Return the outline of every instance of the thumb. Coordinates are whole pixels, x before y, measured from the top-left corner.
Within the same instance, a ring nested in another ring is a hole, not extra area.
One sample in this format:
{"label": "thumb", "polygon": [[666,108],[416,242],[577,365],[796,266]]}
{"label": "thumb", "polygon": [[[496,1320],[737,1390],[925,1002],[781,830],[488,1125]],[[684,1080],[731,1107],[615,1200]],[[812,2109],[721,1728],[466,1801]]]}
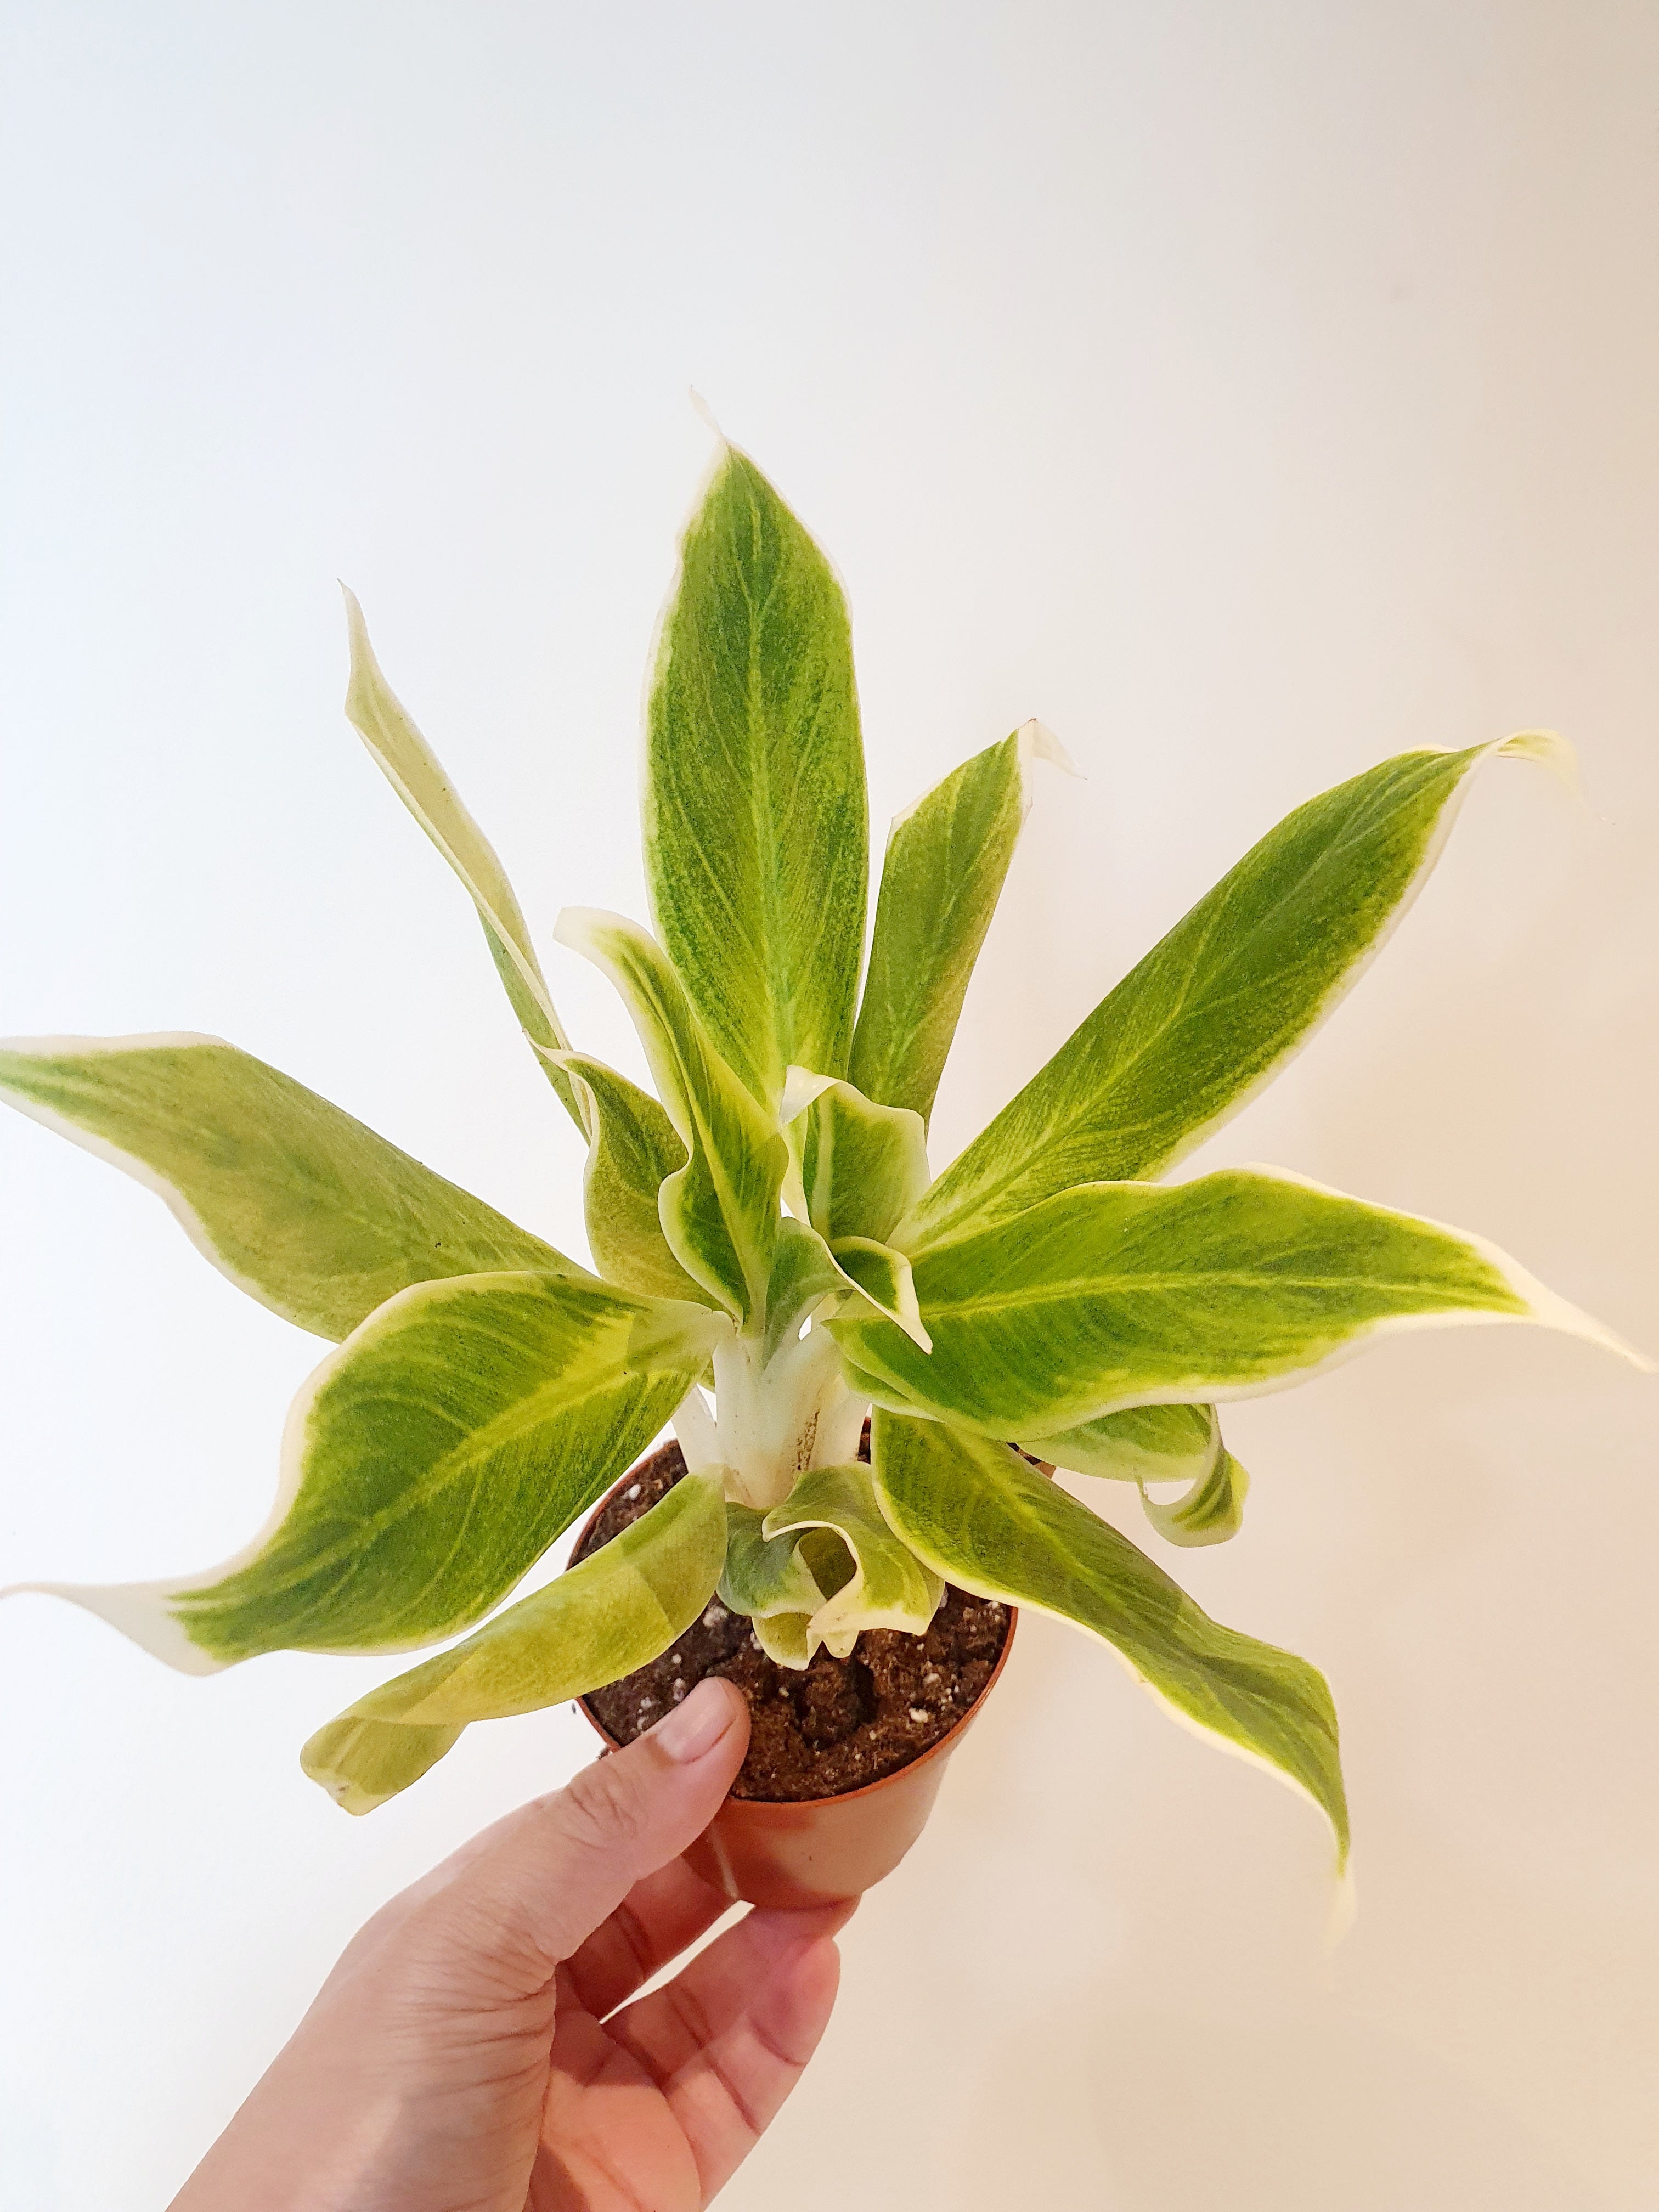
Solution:
{"label": "thumb", "polygon": [[673,1860],[708,1826],[743,1761],[749,1737],[749,1705],[740,1691],[722,1678],[710,1677],[696,1686],[681,1705],[627,1748],[594,1761],[562,1790],[531,1802],[500,1823],[466,1853],[446,1887],[443,1901],[489,1957],[494,1979],[504,1975],[526,1995],[544,1986],[555,1971],[616,1908],[638,1881]]}

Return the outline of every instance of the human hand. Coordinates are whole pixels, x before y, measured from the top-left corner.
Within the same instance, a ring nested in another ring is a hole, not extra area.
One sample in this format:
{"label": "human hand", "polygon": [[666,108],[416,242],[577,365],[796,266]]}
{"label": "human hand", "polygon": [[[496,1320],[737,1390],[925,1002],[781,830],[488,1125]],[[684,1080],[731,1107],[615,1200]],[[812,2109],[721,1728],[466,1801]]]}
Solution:
{"label": "human hand", "polygon": [[712,1677],[641,1740],[495,1825],[375,1915],[352,1941],[292,2039],[174,2202],[171,2212],[697,2212],[716,2194],[776,2113],[819,2041],[836,1995],[839,1963],[833,1939],[852,1903],[798,1913],[754,1909],[655,1993],[627,2002],[653,1973],[709,1927],[729,1905],[678,1856],[712,1819],[742,1760],[748,1737],[747,1703],[732,1686]]}

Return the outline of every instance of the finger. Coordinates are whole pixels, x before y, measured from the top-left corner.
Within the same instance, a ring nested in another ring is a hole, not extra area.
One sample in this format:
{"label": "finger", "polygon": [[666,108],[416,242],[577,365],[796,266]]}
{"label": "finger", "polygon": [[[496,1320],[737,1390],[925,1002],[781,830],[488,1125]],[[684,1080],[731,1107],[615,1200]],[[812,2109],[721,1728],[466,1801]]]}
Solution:
{"label": "finger", "polygon": [[832,1933],[851,1915],[850,1904],[806,1912],[756,1911],[703,1952],[666,1986],[637,2001],[610,2021],[607,2032],[645,2068],[668,2100],[696,2159],[705,2198],[721,2188],[777,2112],[815,2050],[830,2015],[840,1966]]}
{"label": "finger", "polygon": [[480,1851],[431,1897],[428,1910],[462,1936],[495,1994],[538,1990],[642,1879],[677,1857],[712,1820],[742,1761],[748,1738],[748,1705],[741,1692],[720,1678],[708,1678],[651,1730],[619,1753],[598,1759],[559,1792],[533,1802],[498,1826]]}
{"label": "finger", "polygon": [[699,1937],[732,1907],[733,1900],[699,1878],[681,1858],[643,1879],[574,1953],[566,1970],[572,1995],[587,2010],[600,2020],[632,1996],[664,1966]]}

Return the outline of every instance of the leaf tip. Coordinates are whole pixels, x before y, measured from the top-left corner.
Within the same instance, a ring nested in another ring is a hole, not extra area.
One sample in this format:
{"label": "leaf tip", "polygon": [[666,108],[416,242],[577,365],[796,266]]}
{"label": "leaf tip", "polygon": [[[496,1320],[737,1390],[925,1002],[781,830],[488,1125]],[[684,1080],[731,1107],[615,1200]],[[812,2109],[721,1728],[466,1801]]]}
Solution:
{"label": "leaf tip", "polygon": [[1018,731],[1022,765],[1028,765],[1034,759],[1043,759],[1072,778],[1085,780],[1082,770],[1078,767],[1056,735],[1039,720],[1031,717]]}
{"label": "leaf tip", "polygon": [[1500,741],[1495,749],[1499,757],[1528,760],[1546,768],[1575,798],[1583,799],[1576,751],[1571,742],[1553,729],[1538,728],[1516,732]]}
{"label": "leaf tip", "polygon": [[1339,1839],[1334,1882],[1328,1904],[1322,1940],[1323,1953],[1328,1963],[1350,1932],[1357,1917],[1358,1904],[1352,1857],[1346,1838]]}
{"label": "leaf tip", "polygon": [[1644,1375],[1659,1371],[1659,1363],[1599,1320],[1511,1263],[1508,1268],[1512,1287],[1524,1302],[1525,1310],[1521,1317],[1565,1334],[1575,1336],[1620,1357]]}
{"label": "leaf tip", "polygon": [[695,386],[688,387],[688,396],[694,412],[728,453],[731,449],[731,444],[708,403]]}
{"label": "leaf tip", "polygon": [[591,908],[573,906],[562,908],[556,920],[552,933],[554,940],[564,947],[590,958],[594,958],[593,945],[598,933],[618,919],[605,910]]}

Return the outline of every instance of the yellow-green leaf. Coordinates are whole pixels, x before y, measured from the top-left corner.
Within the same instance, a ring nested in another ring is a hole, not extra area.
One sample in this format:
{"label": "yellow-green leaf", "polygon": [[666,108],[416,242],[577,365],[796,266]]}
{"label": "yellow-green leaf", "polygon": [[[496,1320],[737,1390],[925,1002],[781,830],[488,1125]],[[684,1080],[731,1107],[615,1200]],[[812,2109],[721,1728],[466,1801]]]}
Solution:
{"label": "yellow-green leaf", "polygon": [[516,896],[491,845],[466,809],[423,736],[386,683],[371,647],[359,601],[346,589],[351,667],[344,710],[372,757],[434,845],[443,854],[475,903],[495,965],[526,1037],[537,1050],[555,1091],[585,1134],[581,1108],[568,1077],[549,1055],[568,1050],[568,1042],[556,1015]]}
{"label": "yellow-green leaf", "polygon": [[1454,1322],[1534,1321],[1627,1352],[1608,1332],[1548,1291],[1486,1241],[1266,1170],[1223,1170],[1183,1185],[1096,1184],[1060,1194],[996,1226],[915,1255],[914,1285],[933,1348],[927,1354],[893,1324],[850,1311],[827,1322],[855,1371],[854,1386],[896,1410],[924,1410],[998,1437],[1043,1437],[1124,1407],[1180,1400],[1200,1401],[1254,1395],[1314,1374],[1387,1333]]}
{"label": "yellow-green leaf", "polygon": [[564,1053],[558,1061],[582,1093],[590,1138],[584,1186],[586,1223],[593,1261],[605,1279],[647,1295],[675,1299],[705,1300],[708,1294],[680,1266],[665,1237],[658,1208],[663,1183],[686,1165],[689,1154],[659,1103],[603,1063],[585,1055]]}
{"label": "yellow-green leaf", "polygon": [[1256,845],[1096,1008],[1057,1053],[931,1186],[892,1241],[910,1250],[1005,1219],[1078,1184],[1154,1177],[1170,1168],[1246,1101],[1331,1012],[1403,915],[1439,855],[1471,770],[1495,754],[1543,760],[1565,769],[1571,754],[1551,732],[1534,732],[1458,752],[1412,751],[1387,761],[1298,807]]}
{"label": "yellow-green leaf", "polygon": [[0,1047],[0,1098],[130,1175],[161,1197],[200,1251],[238,1287],[299,1327],[337,1341],[389,1297],[416,1283],[507,1268],[586,1274],[562,1255],[293,1079],[217,1038],[169,1034],[150,1037],[15,1039]]}
{"label": "yellow-green leaf", "polygon": [[1039,723],[1032,721],[963,764],[893,823],[886,846],[869,961],[848,1067],[851,1079],[869,1099],[914,1110],[927,1124],[969,983],[1031,802],[1030,764],[1043,757],[1075,774],[1059,742]]}
{"label": "yellow-green leaf", "polygon": [[1180,1722],[1288,1782],[1311,1799],[1332,1825],[1340,1863],[1347,1855],[1349,1832],[1334,1710],[1325,1680],[1306,1661],[1214,1623],[1153,1561],[1006,1446],[927,1421],[878,1413],[873,1425],[873,1474],[884,1515],[911,1549],[951,1583],[978,1595],[1047,1612],[1103,1639]]}
{"label": "yellow-green leaf", "polygon": [[929,1175],[923,1122],[915,1112],[876,1104],[848,1083],[792,1066],[781,1111],[791,1153],[791,1173],[785,1189],[790,1202],[831,1245],[845,1237],[883,1240],[927,1188]]}
{"label": "yellow-green leaf", "polygon": [[680,572],[664,620],[647,710],[644,824],[647,866],[656,927],[716,1048],[755,1097],[774,1109],[792,1061],[842,1074],[846,1066],[863,938],[867,872],[867,806],[848,617],[841,589],[823,554],[748,457],[725,446],[682,545]]}
{"label": "yellow-green leaf", "polygon": [[943,1580],[915,1554],[883,1516],[866,1464],[853,1464],[811,1469],[800,1476],[786,1500],[765,1515],[761,1532],[767,1540],[815,1528],[830,1531],[844,1541],[855,1571],[812,1614],[807,1625],[807,1660],[820,1640],[836,1657],[846,1657],[864,1629],[893,1629],[920,1636],[927,1630],[943,1595]]}
{"label": "yellow-green leaf", "polygon": [[726,1524],[718,1476],[692,1474],[683,1478],[653,1507],[590,1557],[501,1613],[463,1643],[372,1692],[311,1738],[301,1755],[304,1771],[352,1813],[366,1813],[419,1777],[474,1720],[529,1712],[582,1696],[650,1662],[697,1620],[714,1591],[726,1544]]}
{"label": "yellow-green leaf", "polygon": [[47,1586],[99,1614],[172,1664],[198,1673],[278,1648],[364,1653],[419,1648],[468,1626],[490,1610],[565,1528],[618,1478],[660,1431],[702,1369],[708,1350],[674,1321],[710,1319],[704,1309],[646,1302],[593,1281],[518,1272],[418,1285],[383,1305],[315,1371],[296,1399],[285,1429],[279,1494],[264,1531],[224,1566],[164,1583],[102,1587]]}
{"label": "yellow-green leaf", "polygon": [[1206,1547],[1229,1540],[1239,1530],[1250,1481],[1247,1473],[1227,1450],[1221,1449],[1211,1470],[1176,1499],[1160,1502],[1149,1496],[1145,1483],[1141,1486],[1142,1504],[1151,1523],[1170,1543],[1188,1547]]}
{"label": "yellow-green leaf", "polygon": [[772,1117],[762,1109],[713,1047],[676,971],[650,934],[623,917],[587,909],[567,909],[558,920],[557,939],[600,966],[622,995],[636,1028],[669,1119],[688,1152],[687,1164],[663,1182],[658,1205],[662,1229],[676,1257],[691,1277],[743,1322],[763,1315],[778,1231],[780,1191],[787,1163],[787,1148]]}

